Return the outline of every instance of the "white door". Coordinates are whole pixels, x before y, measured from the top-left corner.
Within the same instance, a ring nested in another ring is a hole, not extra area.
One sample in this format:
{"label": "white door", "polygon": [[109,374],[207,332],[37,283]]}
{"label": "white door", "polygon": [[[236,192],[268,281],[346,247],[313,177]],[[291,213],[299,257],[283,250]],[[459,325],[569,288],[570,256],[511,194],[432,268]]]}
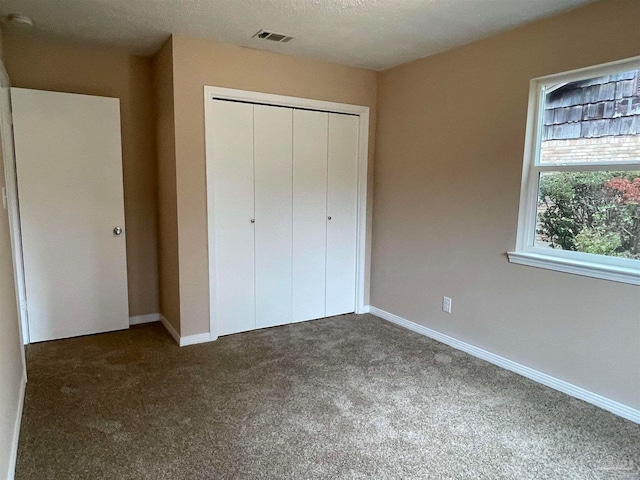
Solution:
{"label": "white door", "polygon": [[293,322],[321,318],[325,316],[325,296],[327,204],[327,145],[328,113],[302,110],[294,110],[293,117]]}
{"label": "white door", "polygon": [[208,131],[207,143],[209,163],[207,167],[210,264],[210,295],[216,335],[223,335],[255,329],[254,248],[253,116],[253,105],[233,102],[214,100],[211,106],[211,127]]}
{"label": "white door", "polygon": [[254,105],[255,232],[255,274],[256,328],[263,328],[292,322],[292,147],[292,109],[261,105]]}
{"label": "white door", "polygon": [[[34,342],[129,328],[128,312],[119,103],[119,99],[20,89],[12,89],[12,97],[18,189],[30,339]],[[122,234],[113,233],[117,226],[122,229]]]}
{"label": "white door", "polygon": [[326,286],[326,316],[355,312],[357,222],[358,130],[359,120],[358,116],[330,113],[329,118],[328,141],[327,235]]}

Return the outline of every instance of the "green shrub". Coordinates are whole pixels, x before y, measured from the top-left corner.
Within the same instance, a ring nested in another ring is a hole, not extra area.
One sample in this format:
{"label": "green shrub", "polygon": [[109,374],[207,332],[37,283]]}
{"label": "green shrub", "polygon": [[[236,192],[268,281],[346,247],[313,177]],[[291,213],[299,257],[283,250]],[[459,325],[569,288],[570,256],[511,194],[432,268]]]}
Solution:
{"label": "green shrub", "polygon": [[584,228],[574,239],[575,245],[578,251],[588,253],[604,255],[616,256],[622,245],[619,233],[604,232],[600,229]]}
{"label": "green shrub", "polygon": [[640,257],[640,206],[635,195],[640,172],[555,172],[541,175],[539,189],[539,206],[537,232],[551,247],[583,252],[634,258]]}

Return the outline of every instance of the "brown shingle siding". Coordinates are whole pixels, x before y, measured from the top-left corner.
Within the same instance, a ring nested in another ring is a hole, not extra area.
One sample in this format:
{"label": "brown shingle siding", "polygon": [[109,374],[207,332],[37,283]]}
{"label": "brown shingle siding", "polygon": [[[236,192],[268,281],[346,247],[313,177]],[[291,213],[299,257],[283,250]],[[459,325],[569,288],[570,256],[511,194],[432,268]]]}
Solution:
{"label": "brown shingle siding", "polygon": [[640,134],[640,71],[633,70],[566,84],[547,95],[544,115],[543,141]]}

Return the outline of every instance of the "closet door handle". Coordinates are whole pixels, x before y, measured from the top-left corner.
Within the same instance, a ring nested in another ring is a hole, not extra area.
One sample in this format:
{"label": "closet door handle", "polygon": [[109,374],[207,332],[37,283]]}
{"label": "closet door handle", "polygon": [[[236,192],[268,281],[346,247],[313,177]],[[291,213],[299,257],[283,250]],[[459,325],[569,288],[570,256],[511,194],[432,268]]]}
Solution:
{"label": "closet door handle", "polygon": [[328,220],[331,220],[333,218],[330,216],[328,216]]}
{"label": "closet door handle", "polygon": [[255,223],[255,219],[251,219],[250,221],[252,224]]}

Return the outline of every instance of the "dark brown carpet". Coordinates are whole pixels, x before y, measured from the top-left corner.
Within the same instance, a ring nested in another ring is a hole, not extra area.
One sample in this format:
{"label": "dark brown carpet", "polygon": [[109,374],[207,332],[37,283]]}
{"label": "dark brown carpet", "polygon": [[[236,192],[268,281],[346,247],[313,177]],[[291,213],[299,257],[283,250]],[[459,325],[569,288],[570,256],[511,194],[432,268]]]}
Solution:
{"label": "dark brown carpet", "polygon": [[158,323],[120,332],[32,345],[28,349],[28,382],[17,466],[17,480],[38,479],[370,479],[640,479],[640,426],[369,315],[350,315],[223,337],[213,343],[179,348]]}

